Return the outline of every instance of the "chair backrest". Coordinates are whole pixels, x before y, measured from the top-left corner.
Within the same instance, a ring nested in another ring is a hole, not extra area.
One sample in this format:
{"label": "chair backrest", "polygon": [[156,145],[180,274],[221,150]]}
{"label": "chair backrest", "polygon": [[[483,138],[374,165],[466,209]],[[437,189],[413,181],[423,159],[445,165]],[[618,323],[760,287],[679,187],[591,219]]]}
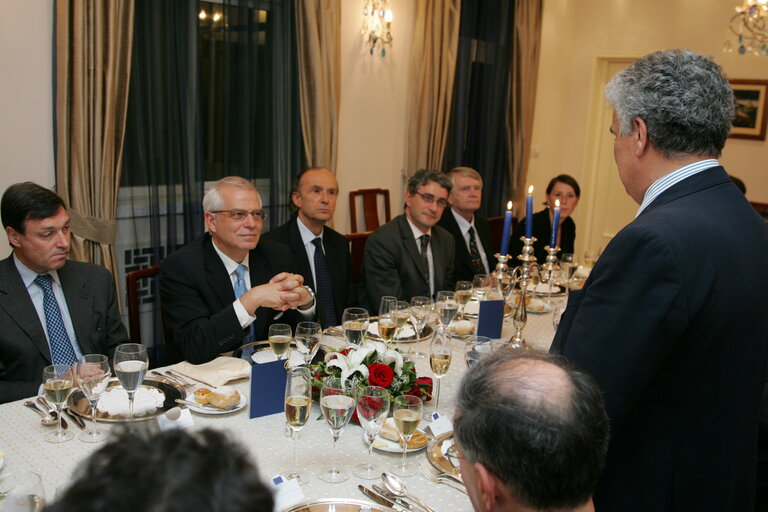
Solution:
{"label": "chair backrest", "polygon": [[369,235],[373,232],[371,231],[365,231],[367,232],[352,233],[346,235],[348,241],[350,246],[350,251],[352,267],[353,281],[356,283],[360,281],[360,271],[362,263],[365,244]]}
{"label": "chair backrest", "polygon": [[377,188],[375,189],[361,189],[349,192],[350,209],[351,229],[353,233],[358,233],[357,210],[357,197],[362,197],[363,217],[364,224],[360,226],[362,231],[372,231],[379,227],[379,197],[383,197],[384,207],[384,222],[389,222],[391,218],[389,190]]}
{"label": "chair backrest", "polygon": [[160,264],[146,268],[132,271],[126,274],[126,283],[130,336],[131,340],[136,343],[141,343],[141,334],[139,310],[138,281],[143,279],[152,278],[158,275],[160,271]]}

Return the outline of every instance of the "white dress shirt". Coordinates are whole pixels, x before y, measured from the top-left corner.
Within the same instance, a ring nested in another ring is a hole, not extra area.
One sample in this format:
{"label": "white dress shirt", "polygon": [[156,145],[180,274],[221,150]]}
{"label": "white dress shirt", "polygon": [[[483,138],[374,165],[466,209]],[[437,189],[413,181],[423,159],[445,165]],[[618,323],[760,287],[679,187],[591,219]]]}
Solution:
{"label": "white dress shirt", "polygon": [[451,208],[451,212],[453,215],[461,232],[468,250],[471,255],[470,246],[470,241],[469,230],[471,226],[475,234],[475,242],[483,264],[486,274],[489,274],[489,266],[487,257],[477,230],[474,224],[474,215],[472,222],[468,222],[464,217]]}
{"label": "white dress shirt", "polygon": [[432,248],[431,229],[429,229],[427,233],[424,233],[414,225],[406,214],[406,219],[411,229],[416,242],[417,250],[421,251],[421,244],[420,237],[423,235],[430,235],[430,242],[427,249],[427,254],[429,277],[429,283],[430,297],[434,297],[434,266],[432,252]]}

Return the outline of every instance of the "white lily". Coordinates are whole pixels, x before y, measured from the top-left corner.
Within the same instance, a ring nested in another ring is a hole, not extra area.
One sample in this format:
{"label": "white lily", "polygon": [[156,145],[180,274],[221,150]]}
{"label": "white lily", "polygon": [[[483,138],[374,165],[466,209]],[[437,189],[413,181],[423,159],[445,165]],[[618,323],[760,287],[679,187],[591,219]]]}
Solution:
{"label": "white lily", "polygon": [[347,378],[358,371],[366,380],[369,375],[368,368],[362,363],[369,354],[375,350],[375,348],[367,345],[353,349],[346,355],[334,352],[325,355],[326,367],[335,367],[340,369],[341,373],[340,378],[343,384]]}

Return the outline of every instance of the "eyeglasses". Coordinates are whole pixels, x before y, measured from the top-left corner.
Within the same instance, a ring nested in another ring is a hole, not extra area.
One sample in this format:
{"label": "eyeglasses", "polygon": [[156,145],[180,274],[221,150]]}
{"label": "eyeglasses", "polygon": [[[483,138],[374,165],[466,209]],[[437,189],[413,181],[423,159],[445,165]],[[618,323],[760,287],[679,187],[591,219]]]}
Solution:
{"label": "eyeglasses", "polygon": [[233,220],[237,221],[241,221],[245,219],[250,214],[256,219],[265,220],[267,216],[267,212],[263,210],[244,211],[244,210],[233,209],[231,210],[218,210],[210,212],[212,213],[222,213],[226,214]]}
{"label": "eyeglasses", "polygon": [[415,193],[423,198],[426,203],[430,204],[437,203],[438,207],[443,208],[447,207],[449,202],[444,198],[436,199],[434,195],[430,194],[423,194],[417,191]]}

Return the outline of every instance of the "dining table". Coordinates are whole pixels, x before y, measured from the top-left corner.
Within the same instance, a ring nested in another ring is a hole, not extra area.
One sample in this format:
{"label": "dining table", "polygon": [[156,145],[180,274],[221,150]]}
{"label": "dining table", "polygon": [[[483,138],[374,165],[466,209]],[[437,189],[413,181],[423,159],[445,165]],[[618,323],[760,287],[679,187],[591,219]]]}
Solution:
{"label": "dining table", "polygon": [[[372,483],[382,485],[380,481],[363,480],[352,473],[351,467],[367,461],[368,453],[362,429],[359,425],[351,423],[346,426],[337,445],[338,459],[350,473],[350,479],[340,483],[330,484],[318,478],[317,473],[330,466],[332,455],[332,436],[320,412],[318,404],[314,403],[310,419],[301,431],[298,440],[292,440],[287,433],[284,412],[251,419],[248,406],[228,414],[209,415],[192,412],[193,429],[210,428],[222,431],[248,449],[266,483],[279,474],[284,474],[292,462],[293,450],[292,442],[297,442],[299,469],[311,478],[301,488],[306,500],[333,498],[371,501],[359,492],[358,483],[370,487]],[[86,443],[77,438],[60,444],[46,443],[44,436],[52,427],[43,426],[38,415],[23,405],[23,400],[0,405],[0,449],[4,454],[4,466],[0,472],[33,471],[42,477],[47,502],[55,500],[76,476],[78,469],[92,452],[102,447],[105,443]],[[437,511],[471,511],[472,507],[468,496],[448,485],[432,482],[420,473],[404,479],[410,493],[418,496]],[[464,358],[466,341],[454,337],[451,341],[453,355],[449,369],[441,381],[439,411],[442,416],[452,417],[455,393],[467,368]],[[523,333],[530,348],[547,351],[554,336],[552,311],[540,314],[529,314]],[[428,355],[422,358],[414,357],[417,375],[433,377],[429,363],[429,340],[422,341],[398,344],[400,349]],[[373,459],[386,471],[400,461],[401,454],[374,450]],[[332,349],[343,348],[347,343],[340,337],[324,334],[320,345]],[[229,383],[248,397],[250,388],[249,379],[245,378]],[[408,458],[422,464],[429,464],[425,450],[409,453]],[[515,331],[510,318],[503,322],[502,339],[509,339]],[[117,424],[99,422],[100,427],[110,429]],[[433,411],[432,402],[425,402],[425,411]],[[281,387],[272,391],[282,396],[285,390]],[[157,420],[150,418],[151,425],[159,429]],[[420,429],[429,425],[423,420]],[[78,430],[71,422],[68,428]]]}

